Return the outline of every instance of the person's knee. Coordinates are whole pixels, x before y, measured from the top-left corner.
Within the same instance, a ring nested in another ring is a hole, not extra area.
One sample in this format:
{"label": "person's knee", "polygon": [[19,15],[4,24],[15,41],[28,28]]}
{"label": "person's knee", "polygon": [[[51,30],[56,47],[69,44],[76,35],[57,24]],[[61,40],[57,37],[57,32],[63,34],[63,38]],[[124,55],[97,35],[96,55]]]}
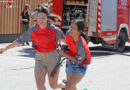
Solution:
{"label": "person's knee", "polygon": [[38,79],[36,80],[37,84],[38,87],[43,87],[45,84],[46,83],[42,80]]}
{"label": "person's knee", "polygon": [[45,84],[45,79],[44,78],[39,76],[40,75],[35,74],[35,78],[37,86],[39,87],[43,87]]}

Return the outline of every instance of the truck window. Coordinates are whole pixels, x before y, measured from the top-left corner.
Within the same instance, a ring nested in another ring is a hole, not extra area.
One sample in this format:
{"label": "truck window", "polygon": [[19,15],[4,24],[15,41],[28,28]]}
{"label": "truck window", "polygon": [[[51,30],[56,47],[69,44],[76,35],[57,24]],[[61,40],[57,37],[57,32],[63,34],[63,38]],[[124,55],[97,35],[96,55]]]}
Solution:
{"label": "truck window", "polygon": [[102,22],[102,30],[108,30],[106,31],[111,30],[117,30],[117,1],[119,0],[102,0],[102,20],[101,18]]}
{"label": "truck window", "polygon": [[97,21],[96,23],[97,19],[97,12],[98,0],[91,0],[90,6],[89,10],[90,8],[90,11],[88,10],[90,14],[88,25],[89,25],[89,32],[92,31],[90,32],[95,32],[96,30],[96,25]]}

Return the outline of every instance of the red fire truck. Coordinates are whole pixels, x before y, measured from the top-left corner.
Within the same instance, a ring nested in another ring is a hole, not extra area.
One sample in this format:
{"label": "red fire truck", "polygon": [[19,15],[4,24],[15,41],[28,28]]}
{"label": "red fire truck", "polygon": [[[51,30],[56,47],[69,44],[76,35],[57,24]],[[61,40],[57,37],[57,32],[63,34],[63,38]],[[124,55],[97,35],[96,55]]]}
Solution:
{"label": "red fire truck", "polygon": [[123,52],[125,48],[125,43],[128,42],[130,43],[130,4],[130,0],[51,0],[50,2],[50,6],[52,10],[52,12],[57,14],[61,16],[62,17],[62,21],[59,21],[58,25],[64,30],[67,30],[70,24],[70,21],[75,18],[80,18],[84,20],[85,22],[87,33],[90,38],[90,41],[94,43],[94,44],[98,44],[100,43],[103,45],[101,46],[113,48],[120,52]]}

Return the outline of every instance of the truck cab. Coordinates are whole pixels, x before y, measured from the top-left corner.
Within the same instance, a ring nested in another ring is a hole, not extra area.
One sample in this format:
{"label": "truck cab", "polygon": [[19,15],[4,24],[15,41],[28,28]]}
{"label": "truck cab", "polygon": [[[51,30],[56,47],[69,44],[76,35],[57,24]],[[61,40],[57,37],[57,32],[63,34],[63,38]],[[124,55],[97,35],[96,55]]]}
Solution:
{"label": "truck cab", "polygon": [[125,48],[125,44],[126,42],[130,42],[130,30],[129,26],[130,18],[129,20],[130,14],[129,15],[130,9],[129,10],[130,2],[129,0],[89,0],[89,6],[88,19],[88,36],[89,36],[91,41],[96,44],[101,43],[103,46],[113,48],[118,51],[121,52],[123,52]]}

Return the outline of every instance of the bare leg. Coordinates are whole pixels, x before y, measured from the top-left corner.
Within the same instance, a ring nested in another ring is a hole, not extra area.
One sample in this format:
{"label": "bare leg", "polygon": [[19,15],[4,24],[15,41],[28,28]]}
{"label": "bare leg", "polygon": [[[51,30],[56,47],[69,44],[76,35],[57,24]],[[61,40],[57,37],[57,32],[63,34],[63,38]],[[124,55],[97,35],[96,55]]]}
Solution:
{"label": "bare leg", "polygon": [[47,72],[46,68],[40,63],[37,63],[35,66],[35,70],[34,73],[35,71],[35,76],[37,88],[37,90],[46,90],[45,85],[45,79]]}
{"label": "bare leg", "polygon": [[50,74],[52,72],[48,71],[48,78],[50,86],[50,87],[54,89],[59,88],[64,88],[65,86],[65,84],[61,82],[58,82],[59,73],[60,69],[60,66],[59,69],[58,69],[54,78],[52,78],[51,79]]}
{"label": "bare leg", "polygon": [[68,74],[67,77],[67,84],[65,90],[78,90],[80,89],[76,88],[76,84],[84,77],[80,74],[78,73],[73,73],[72,75]]}

